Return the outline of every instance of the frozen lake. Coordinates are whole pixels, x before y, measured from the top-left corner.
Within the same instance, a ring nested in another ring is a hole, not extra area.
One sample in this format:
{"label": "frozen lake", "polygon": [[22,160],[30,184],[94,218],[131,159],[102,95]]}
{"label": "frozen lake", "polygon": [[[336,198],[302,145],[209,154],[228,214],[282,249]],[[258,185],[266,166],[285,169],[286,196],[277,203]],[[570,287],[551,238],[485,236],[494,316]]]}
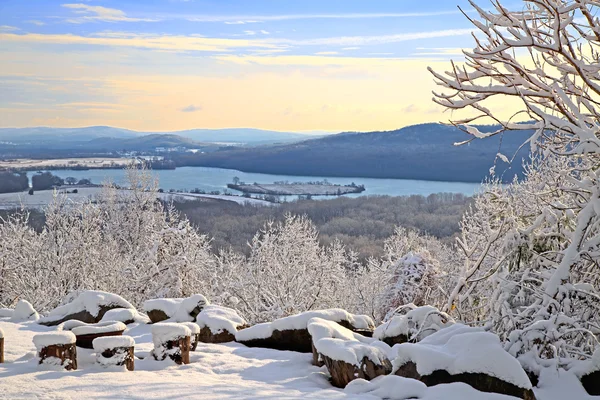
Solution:
{"label": "frozen lake", "polygon": [[[152,173],[158,176],[160,187],[166,191],[170,189],[189,191],[197,188],[206,192],[225,190],[228,183],[232,183],[234,177],[238,177],[241,181],[248,183],[272,183],[276,181],[303,182],[327,180],[332,183],[346,185],[353,183],[365,186],[366,190],[359,194],[349,194],[344,196],[384,195],[397,196],[417,194],[426,196],[430,194],[443,192],[473,195],[481,185],[477,183],[426,181],[414,180],[366,178],[354,177],[330,177],[325,174],[321,176],[296,176],[249,173],[228,169],[201,167],[182,167],[175,170],[156,170]],[[51,172],[61,178],[72,177],[79,179],[87,178],[97,185],[108,180],[120,185],[126,185],[124,171],[116,169],[92,169],[90,170],[57,170]]]}

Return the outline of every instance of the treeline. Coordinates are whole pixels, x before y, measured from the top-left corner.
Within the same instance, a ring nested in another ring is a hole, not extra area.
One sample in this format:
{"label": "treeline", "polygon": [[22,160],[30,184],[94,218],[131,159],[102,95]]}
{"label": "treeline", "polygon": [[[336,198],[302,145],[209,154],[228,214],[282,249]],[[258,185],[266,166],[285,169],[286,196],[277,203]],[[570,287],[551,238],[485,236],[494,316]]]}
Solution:
{"label": "treeline", "polygon": [[441,193],[427,196],[416,195],[399,197],[383,196],[366,196],[355,198],[338,198],[327,200],[301,200],[270,207],[243,206],[229,201],[210,200],[204,199],[196,201],[178,202],[173,205],[184,214],[197,229],[213,238],[211,243],[213,250],[232,247],[235,251],[248,254],[249,250],[248,244],[257,231],[269,220],[283,221],[286,214],[305,215],[313,222],[320,233],[320,244],[327,245],[338,239],[348,247],[359,253],[359,257],[364,260],[370,256],[382,256],[385,239],[392,236],[397,226],[418,230],[431,236],[448,241],[459,231],[459,222],[466,208],[471,203],[471,198],[460,194]]}
{"label": "treeline", "polygon": [[25,191],[29,188],[29,181],[26,173],[22,172],[0,171],[0,193],[9,193]]}

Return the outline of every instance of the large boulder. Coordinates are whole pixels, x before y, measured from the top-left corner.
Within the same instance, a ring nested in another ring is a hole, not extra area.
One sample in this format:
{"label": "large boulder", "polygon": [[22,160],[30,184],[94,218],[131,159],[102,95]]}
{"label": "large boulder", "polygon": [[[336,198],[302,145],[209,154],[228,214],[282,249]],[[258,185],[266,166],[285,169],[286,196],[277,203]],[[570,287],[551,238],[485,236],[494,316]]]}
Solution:
{"label": "large boulder", "polygon": [[448,314],[441,312],[436,308],[431,306],[424,306],[418,307],[413,304],[408,304],[397,309],[388,321],[377,327],[373,333],[373,337],[386,343],[391,346],[398,344],[409,342],[417,342],[434,333],[441,329],[453,325],[454,321]]}
{"label": "large boulder", "polygon": [[580,379],[582,385],[588,394],[592,396],[600,396],[600,348],[594,352],[594,353],[591,359],[577,363],[574,367],[569,370],[573,373]]}
{"label": "large boulder", "polygon": [[324,364],[327,368],[331,377],[331,381],[334,386],[343,388],[354,379],[361,379],[370,380],[382,375],[388,375],[392,370],[392,365],[389,360],[388,355],[391,349],[387,344],[361,335],[351,331],[334,322],[318,318],[314,318],[309,321],[308,330],[312,338],[313,356],[313,364],[319,365]]}
{"label": "large boulder", "polygon": [[458,382],[467,384],[480,391],[503,394],[529,400],[535,399],[530,380],[518,361],[504,350],[498,337],[492,333],[458,324],[436,332],[417,343],[407,343],[395,345],[392,350],[393,357],[393,373],[401,377],[417,379],[429,386]]}
{"label": "large boulder", "polygon": [[145,301],[143,305],[143,309],[150,319],[151,323],[156,323],[168,320],[174,322],[196,322],[196,317],[209,302],[204,296],[197,294],[186,298],[165,298],[153,299]]}
{"label": "large boulder", "polygon": [[206,305],[196,318],[196,322],[200,328],[199,341],[205,343],[222,343],[235,341],[235,335],[237,331],[248,327],[247,323],[234,309],[216,305]]}
{"label": "large boulder", "polygon": [[100,321],[108,311],[117,308],[134,309],[133,305],[121,297],[115,294],[99,291],[84,291],[71,300],[53,310],[45,316],[39,319],[37,323],[47,326],[55,326],[69,320],[76,320],[88,323],[96,323]]}
{"label": "large boulder", "polygon": [[374,326],[373,320],[369,316],[351,314],[341,309],[330,309],[326,310],[310,311],[278,319],[270,323],[259,324],[236,332],[236,341],[241,343],[249,347],[260,347],[309,353],[312,353],[312,339],[310,334],[307,329],[309,321],[313,318],[321,318],[327,320],[336,322],[340,325],[352,330],[372,330]]}

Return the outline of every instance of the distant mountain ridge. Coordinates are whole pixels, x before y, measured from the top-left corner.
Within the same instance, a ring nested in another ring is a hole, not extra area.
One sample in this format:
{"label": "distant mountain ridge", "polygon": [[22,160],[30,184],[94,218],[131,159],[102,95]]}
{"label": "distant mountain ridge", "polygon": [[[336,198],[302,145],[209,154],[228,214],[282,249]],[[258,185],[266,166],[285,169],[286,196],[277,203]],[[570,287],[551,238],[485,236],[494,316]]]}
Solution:
{"label": "distant mountain ridge", "polygon": [[131,139],[153,135],[172,135],[197,142],[254,145],[290,142],[314,138],[315,135],[290,132],[285,132],[246,128],[206,129],[196,129],[167,132],[142,132],[105,126],[92,126],[79,128],[60,128],[42,127],[20,128],[0,128],[0,142],[9,142],[21,145],[42,145],[46,143],[63,148],[69,144],[82,144],[97,139],[103,139],[107,141],[111,139]]}
{"label": "distant mountain ridge", "polygon": [[[347,132],[291,144],[231,149],[204,154],[182,154],[173,156],[177,166],[199,166],[235,169],[247,172],[293,175],[386,178],[449,181],[480,182],[488,175],[491,167],[496,163],[496,174],[506,182],[522,174],[522,160],[530,155],[528,146],[523,146],[531,132],[517,131],[507,132],[500,136],[474,141],[461,147],[453,145],[472,137],[455,127],[432,123],[409,126],[398,130],[375,132]],[[499,152],[515,160],[509,165],[497,158]],[[481,130],[487,133],[498,128],[493,126],[481,126]]]}

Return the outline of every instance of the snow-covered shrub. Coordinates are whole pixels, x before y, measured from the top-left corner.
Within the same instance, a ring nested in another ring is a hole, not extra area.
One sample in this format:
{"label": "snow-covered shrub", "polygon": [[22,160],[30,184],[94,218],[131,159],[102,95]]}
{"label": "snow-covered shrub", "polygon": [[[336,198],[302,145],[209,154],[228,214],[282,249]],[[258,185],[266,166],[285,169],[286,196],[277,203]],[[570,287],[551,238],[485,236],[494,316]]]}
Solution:
{"label": "snow-covered shrub", "polygon": [[336,307],[345,301],[342,294],[350,288],[345,288],[346,280],[345,270],[347,258],[343,247],[337,243],[326,248],[319,245],[318,234],[314,226],[307,218],[287,215],[285,221],[278,223],[270,222],[252,239],[250,253],[247,259],[241,258],[229,252],[222,253],[219,262],[229,283],[221,291],[229,293],[239,301],[235,307],[252,323],[267,321],[313,309]]}
{"label": "snow-covered shrub", "polygon": [[11,321],[14,322],[25,321],[30,320],[34,320],[34,321],[39,319],[39,315],[37,312],[29,302],[25,300],[20,300],[15,307],[13,314],[12,312]]}
{"label": "snow-covered shrub", "polygon": [[[552,358],[565,367],[569,360],[590,357],[597,342],[600,303],[598,258],[600,253],[600,129],[600,110],[597,105],[600,53],[595,51],[600,45],[600,36],[586,33],[600,30],[600,20],[594,17],[599,4],[595,1],[526,0],[514,11],[497,1],[490,9],[484,9],[471,2],[478,15],[469,18],[475,26],[477,39],[473,51],[464,51],[465,63],[444,73],[430,70],[443,90],[435,94],[435,101],[459,117],[453,123],[472,136],[471,140],[509,134],[511,130],[529,131],[528,143],[541,159],[528,173],[526,181],[506,188],[496,187],[485,196],[491,204],[480,203],[474,213],[467,216],[465,240],[460,240],[465,259],[462,275],[450,296],[447,309],[470,320],[484,321],[521,353],[534,352],[533,356],[542,359]],[[542,345],[529,339],[536,331],[552,333]],[[496,108],[499,103],[516,105],[515,113],[507,113]],[[475,124],[493,122],[499,128],[490,130]],[[499,161],[510,162],[507,156],[498,154]],[[528,57],[516,56],[521,52]]]}

